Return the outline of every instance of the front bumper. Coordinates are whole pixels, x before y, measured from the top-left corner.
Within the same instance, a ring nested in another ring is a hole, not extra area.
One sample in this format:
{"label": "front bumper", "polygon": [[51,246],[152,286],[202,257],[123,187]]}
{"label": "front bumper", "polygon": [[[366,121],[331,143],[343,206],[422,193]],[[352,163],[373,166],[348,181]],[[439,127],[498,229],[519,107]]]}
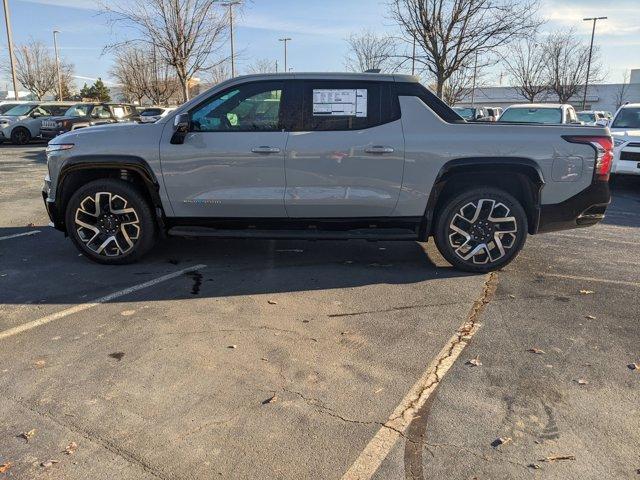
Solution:
{"label": "front bumper", "polygon": [[537,233],[541,233],[590,226],[599,223],[604,217],[606,209],[611,200],[609,185],[607,181],[597,181],[576,195],[558,204],[551,204],[541,205],[540,218],[538,226]]}
{"label": "front bumper", "polygon": [[55,228],[61,231],[65,231],[65,229],[56,203],[54,199],[49,198],[49,193],[51,184],[47,176],[44,182],[42,190],[42,195],[46,210],[48,215],[51,222]]}
{"label": "front bumper", "polygon": [[640,143],[632,142],[620,148],[615,149],[614,158],[612,166],[611,173],[615,174],[636,175],[640,175]]}

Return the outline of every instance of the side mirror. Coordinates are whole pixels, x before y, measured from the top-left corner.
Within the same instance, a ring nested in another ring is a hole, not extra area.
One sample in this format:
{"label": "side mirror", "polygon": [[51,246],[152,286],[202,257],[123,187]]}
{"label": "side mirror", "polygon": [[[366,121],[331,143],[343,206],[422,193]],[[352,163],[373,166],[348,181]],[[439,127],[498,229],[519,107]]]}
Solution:
{"label": "side mirror", "polygon": [[170,142],[172,144],[183,144],[186,136],[189,132],[191,123],[189,114],[185,113],[177,115],[174,119],[174,132]]}

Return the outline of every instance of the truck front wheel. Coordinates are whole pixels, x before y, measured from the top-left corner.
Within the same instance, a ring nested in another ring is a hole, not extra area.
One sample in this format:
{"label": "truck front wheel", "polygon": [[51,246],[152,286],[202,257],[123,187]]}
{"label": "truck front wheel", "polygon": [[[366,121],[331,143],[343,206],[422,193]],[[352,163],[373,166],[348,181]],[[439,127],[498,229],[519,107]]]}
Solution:
{"label": "truck front wheel", "polygon": [[147,252],[153,245],[156,237],[156,226],[151,208],[142,194],[130,183],[115,179],[99,179],[91,182],[81,187],[73,194],[66,207],[65,219],[67,232],[78,249],[91,260],[105,264],[125,264],[134,262]]}
{"label": "truck front wheel", "polygon": [[445,200],[437,218],[434,235],[437,248],[446,260],[458,269],[471,272],[486,272],[496,270],[506,265],[513,260],[524,245],[528,230],[526,213],[518,200],[505,191],[491,187],[479,187]]}

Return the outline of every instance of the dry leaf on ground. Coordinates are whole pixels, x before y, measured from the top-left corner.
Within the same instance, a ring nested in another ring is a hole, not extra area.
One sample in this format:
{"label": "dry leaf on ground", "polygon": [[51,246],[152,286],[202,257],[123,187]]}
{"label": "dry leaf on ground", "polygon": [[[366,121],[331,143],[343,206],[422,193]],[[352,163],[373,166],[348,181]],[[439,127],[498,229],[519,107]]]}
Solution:
{"label": "dry leaf on ground", "polygon": [[42,360],[39,360],[35,362],[34,366],[39,369],[44,368],[46,364],[46,361]]}
{"label": "dry leaf on ground", "polygon": [[578,379],[574,381],[580,385],[587,385],[589,382],[587,380],[583,379]]}
{"label": "dry leaf on ground", "polygon": [[508,443],[512,441],[512,438],[510,437],[500,437],[498,438],[492,442],[491,446],[496,447],[507,444]]}
{"label": "dry leaf on ground", "polygon": [[234,345],[230,345],[226,348],[232,349],[236,349],[237,347],[237,345],[233,344]]}
{"label": "dry leaf on ground", "polygon": [[540,349],[534,347],[527,350],[527,351],[534,354],[541,355],[546,353],[546,352]]}
{"label": "dry leaf on ground", "polygon": [[42,467],[47,468],[51,467],[54,464],[59,463],[59,460],[51,459],[50,460],[42,462],[41,465]]}
{"label": "dry leaf on ground", "polygon": [[594,294],[595,292],[591,290],[581,289],[579,292],[580,294],[585,295]]}
{"label": "dry leaf on ground", "polygon": [[640,370],[640,364],[636,363],[630,363],[629,365],[628,363],[628,368],[632,370]]}
{"label": "dry leaf on ground", "polygon": [[0,473],[4,473],[8,471],[11,468],[12,464],[11,462],[7,462],[0,464]]}
{"label": "dry leaf on ground", "polygon": [[595,320],[596,318],[595,316],[591,315],[587,315],[584,317],[591,320]]}
{"label": "dry leaf on ground", "polygon": [[33,429],[27,432],[23,432],[18,436],[25,439],[27,443],[28,443],[31,438],[36,435],[36,429]]}
{"label": "dry leaf on ground", "polygon": [[71,442],[66,448],[64,453],[65,453],[68,455],[74,454],[78,447],[78,446],[76,442]]}
{"label": "dry leaf on ground", "polygon": [[263,405],[273,403],[277,400],[277,396],[275,395],[273,395],[273,396],[267,399],[262,402]]}
{"label": "dry leaf on ground", "polygon": [[481,362],[478,354],[477,356],[471,359],[466,362],[468,365],[475,366],[482,366],[482,362]]}
{"label": "dry leaf on ground", "polygon": [[273,300],[268,300],[268,302],[267,300],[268,304],[273,305],[277,305],[277,302]]}

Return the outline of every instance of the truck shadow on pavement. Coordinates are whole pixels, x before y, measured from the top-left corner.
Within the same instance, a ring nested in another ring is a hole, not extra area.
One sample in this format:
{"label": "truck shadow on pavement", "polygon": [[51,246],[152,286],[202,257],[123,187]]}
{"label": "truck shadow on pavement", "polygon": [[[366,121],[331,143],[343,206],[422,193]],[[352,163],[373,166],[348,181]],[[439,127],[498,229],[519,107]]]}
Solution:
{"label": "truck shadow on pavement", "polygon": [[[370,285],[400,285],[470,276],[448,266],[437,254],[433,245],[408,242],[229,240],[168,238],[159,242],[151,252],[139,262],[131,265],[109,266],[95,264],[79,254],[71,242],[60,233],[45,225],[28,228],[0,228],[0,237],[37,230],[41,233],[0,242],[0,304],[66,304],[84,302],[179,271],[185,270],[180,276],[136,294],[136,299],[155,300],[223,297],[353,288]],[[132,297],[124,296],[112,302],[128,302]],[[195,265],[207,265],[203,268],[190,270]]]}

